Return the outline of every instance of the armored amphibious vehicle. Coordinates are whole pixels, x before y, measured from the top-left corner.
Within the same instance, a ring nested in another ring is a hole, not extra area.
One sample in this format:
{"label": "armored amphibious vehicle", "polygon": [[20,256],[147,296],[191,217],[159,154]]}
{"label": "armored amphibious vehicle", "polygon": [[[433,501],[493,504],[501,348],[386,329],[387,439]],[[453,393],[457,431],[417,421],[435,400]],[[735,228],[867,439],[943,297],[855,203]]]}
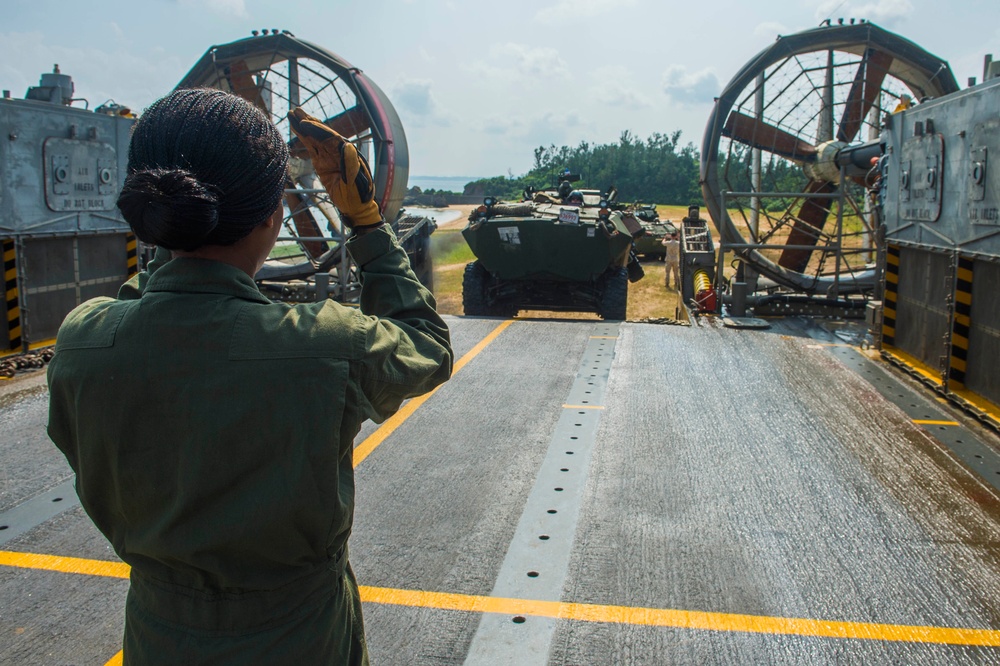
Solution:
{"label": "armored amphibious vehicle", "polygon": [[623,320],[626,315],[628,284],[642,278],[642,269],[633,255],[633,238],[643,231],[631,212],[612,209],[613,190],[604,194],[596,190],[573,190],[571,184],[579,177],[563,175],[556,189],[528,193],[527,200],[517,203],[499,202],[489,197],[470,216],[468,225],[462,233],[477,259],[466,266],[463,283],[463,306],[466,315],[514,316],[520,310],[540,310],[594,312],[606,320]]}

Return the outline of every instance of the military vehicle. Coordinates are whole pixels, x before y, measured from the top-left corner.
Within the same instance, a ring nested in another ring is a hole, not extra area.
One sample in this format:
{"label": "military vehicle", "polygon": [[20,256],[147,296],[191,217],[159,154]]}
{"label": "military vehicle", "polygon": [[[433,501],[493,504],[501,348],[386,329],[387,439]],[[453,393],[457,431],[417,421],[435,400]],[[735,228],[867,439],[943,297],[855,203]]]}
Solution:
{"label": "military vehicle", "polygon": [[665,260],[666,251],[662,243],[663,238],[678,231],[676,226],[670,220],[661,220],[654,204],[634,204],[633,209],[633,214],[643,228],[644,233],[635,239],[635,254],[648,260]]}
{"label": "military vehicle", "polygon": [[643,231],[631,212],[613,210],[614,188],[605,193],[595,190],[574,190],[571,184],[580,176],[564,173],[555,189],[527,193],[526,201],[513,203],[497,201],[489,197],[470,215],[469,223],[462,233],[477,259],[466,266],[463,282],[463,306],[466,315],[514,316],[520,310],[538,310],[594,312],[605,319],[621,320],[626,318],[628,283],[641,279],[643,272],[633,251],[633,238]]}

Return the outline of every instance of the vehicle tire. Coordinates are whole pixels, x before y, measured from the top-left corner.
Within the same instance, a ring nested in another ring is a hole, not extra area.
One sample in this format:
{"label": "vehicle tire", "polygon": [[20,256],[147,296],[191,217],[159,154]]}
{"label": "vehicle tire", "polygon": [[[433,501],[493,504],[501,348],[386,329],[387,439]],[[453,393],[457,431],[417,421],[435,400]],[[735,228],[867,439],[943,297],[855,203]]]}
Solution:
{"label": "vehicle tire", "polygon": [[628,278],[628,272],[623,268],[615,268],[606,275],[604,288],[601,297],[598,315],[604,320],[625,320],[627,308]]}
{"label": "vehicle tire", "polygon": [[489,274],[477,260],[467,264],[464,272],[462,296],[464,314],[468,316],[484,316],[490,314],[486,301],[485,290]]}

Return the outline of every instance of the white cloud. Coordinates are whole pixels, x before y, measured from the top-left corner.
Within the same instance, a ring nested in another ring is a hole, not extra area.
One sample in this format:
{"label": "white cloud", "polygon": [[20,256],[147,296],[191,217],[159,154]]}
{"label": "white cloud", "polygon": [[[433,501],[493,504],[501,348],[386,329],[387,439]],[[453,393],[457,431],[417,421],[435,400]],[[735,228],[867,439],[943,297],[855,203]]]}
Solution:
{"label": "white cloud", "polygon": [[481,122],[481,128],[483,132],[493,135],[519,135],[524,133],[524,123],[518,119],[508,116],[502,116],[493,115],[485,117]]}
{"label": "white cloud", "polygon": [[125,41],[126,37],[124,32],[117,22],[112,21],[109,25],[113,33],[118,41]]}
{"label": "white cloud", "polygon": [[865,19],[871,22],[887,27],[896,23],[901,19],[907,18],[912,14],[914,9],[910,0],[876,0],[864,3],[852,2],[841,0],[825,0],[818,5],[815,14],[818,22],[830,17],[834,22],[839,18],[850,18]]}
{"label": "white cloud", "polygon": [[514,43],[504,43],[491,46],[488,53],[488,61],[478,60],[462,65],[462,69],[472,74],[474,79],[488,82],[494,92],[498,89],[523,90],[528,87],[550,86],[556,82],[568,80],[571,75],[567,62],[561,57],[556,49],[549,47],[535,47]]}
{"label": "white cloud", "polygon": [[664,72],[662,76],[663,91],[674,101],[680,104],[692,104],[711,103],[715,97],[721,92],[722,86],[717,76],[710,67],[696,72],[688,72],[686,68],[680,65],[671,65]]}
{"label": "white cloud", "polygon": [[183,7],[190,7],[198,9],[207,8],[214,13],[223,16],[228,16],[241,19],[246,19],[250,18],[245,5],[245,0],[179,0],[179,4]]}
{"label": "white cloud", "polygon": [[630,109],[644,108],[652,106],[652,102],[644,92],[642,86],[636,82],[632,73],[623,66],[605,66],[594,70],[589,78],[594,82],[590,92],[591,98],[609,106]]}
{"label": "white cloud", "polygon": [[563,77],[569,73],[567,64],[560,56],[556,49],[549,47],[532,47],[527,45],[514,43],[506,43],[492,46],[490,51],[494,59],[500,59],[502,68],[505,63],[511,63],[518,73],[528,77]]}
{"label": "white cloud", "polygon": [[415,125],[420,126],[434,125],[439,126],[448,126],[452,124],[452,118],[437,102],[432,91],[432,82],[425,79],[409,79],[399,81],[393,86],[392,103],[395,108]]}
{"label": "white cloud", "polygon": [[583,19],[591,19],[598,16],[636,5],[636,0],[561,0],[556,4],[539,10],[535,16],[535,20],[542,23],[558,24],[571,22]]}
{"label": "white cloud", "polygon": [[511,115],[491,115],[481,120],[479,130],[491,135],[500,135],[513,139],[518,139],[531,146],[544,145],[564,145],[567,141],[574,143],[584,133],[584,129],[592,130],[590,124],[584,122],[580,114],[573,110],[563,110],[532,115],[515,116]]}

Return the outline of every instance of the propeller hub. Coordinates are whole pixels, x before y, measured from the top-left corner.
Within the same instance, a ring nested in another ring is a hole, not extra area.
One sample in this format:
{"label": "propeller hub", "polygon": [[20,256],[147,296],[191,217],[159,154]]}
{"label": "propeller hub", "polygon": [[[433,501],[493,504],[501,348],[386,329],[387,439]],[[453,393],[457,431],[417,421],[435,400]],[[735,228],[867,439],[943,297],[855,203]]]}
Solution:
{"label": "propeller hub", "polygon": [[803,170],[810,179],[817,182],[830,182],[836,184],[840,184],[840,168],[836,159],[841,150],[850,144],[835,139],[818,144],[815,162],[803,164]]}

